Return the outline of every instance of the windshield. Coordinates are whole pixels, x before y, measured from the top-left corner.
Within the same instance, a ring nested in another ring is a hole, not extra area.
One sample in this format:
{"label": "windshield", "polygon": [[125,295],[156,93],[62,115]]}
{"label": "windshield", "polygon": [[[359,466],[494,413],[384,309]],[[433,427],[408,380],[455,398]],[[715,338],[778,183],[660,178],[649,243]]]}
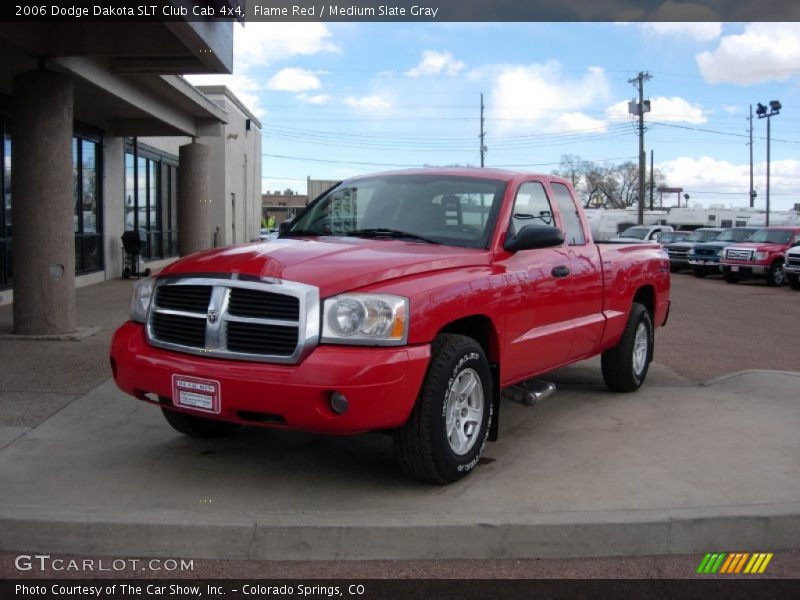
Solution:
{"label": "windshield", "polygon": [[769,243],[784,244],[788,243],[791,237],[792,233],[786,230],[778,230],[760,229],[753,234],[747,241],[749,242],[764,243]]}
{"label": "windshield", "polygon": [[618,237],[626,237],[640,239],[645,239],[651,230],[645,228],[635,227],[624,230]]}
{"label": "windshield", "polygon": [[686,242],[704,242],[709,241],[716,238],[720,233],[719,231],[707,230],[696,230],[686,238]]}
{"label": "windshield", "polygon": [[441,243],[448,245],[479,248],[488,246],[506,186],[506,182],[466,177],[438,175],[394,175],[345,181],[315,201],[303,212],[283,236],[304,235],[384,237],[406,238],[413,241]]}
{"label": "windshield", "polygon": [[713,241],[725,241],[742,242],[748,240],[755,230],[751,229],[729,229],[720,233]]}
{"label": "windshield", "polygon": [[662,235],[659,241],[662,243],[670,243],[683,240],[687,237],[687,234],[683,232],[667,232]]}

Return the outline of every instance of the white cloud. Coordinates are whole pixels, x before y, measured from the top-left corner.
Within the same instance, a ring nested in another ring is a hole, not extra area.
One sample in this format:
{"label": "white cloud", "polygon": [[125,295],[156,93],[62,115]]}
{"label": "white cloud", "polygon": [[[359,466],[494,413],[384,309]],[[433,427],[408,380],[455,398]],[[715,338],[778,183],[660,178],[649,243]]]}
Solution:
{"label": "white cloud", "polygon": [[296,56],[304,56],[327,52],[338,52],[339,48],[331,41],[332,35],[324,23],[276,23],[252,22],[243,27],[234,25],[234,73],[230,75],[215,74],[209,75],[190,75],[185,78],[194,85],[225,85],[253,112],[257,115],[263,114],[259,94],[266,89],[261,79],[256,77],[254,71],[271,63]]}
{"label": "white cloud", "polygon": [[247,22],[244,27],[234,26],[234,70],[256,66],[263,66],[284,59],[296,56],[307,56],[327,52],[338,52],[339,48],[331,40],[332,34],[324,23],[308,22],[309,23]]}
{"label": "white cloud", "polygon": [[440,52],[429,50],[423,52],[420,63],[405,73],[408,77],[413,77],[428,76],[444,74],[451,76],[456,75],[465,68],[465,64],[461,61],[454,59],[452,53],[446,51]]}
{"label": "white cloud", "polygon": [[770,81],[780,81],[800,72],[800,23],[752,23],[747,25],[742,33],[722,37],[716,49],[698,54],[696,60],[703,78],[709,83],[717,83],[724,82],[745,85]]}
{"label": "white cloud", "polygon": [[[496,74],[492,90],[487,101],[489,117],[499,119],[497,127],[501,132],[523,127],[530,129],[554,131],[575,130],[574,124],[570,122],[570,115],[574,116],[599,101],[606,101],[609,95],[609,83],[604,70],[599,67],[590,67],[584,75],[576,77],[565,74],[557,60],[539,64],[527,65],[502,65],[492,69]],[[580,113],[580,121],[593,129],[603,124]]]}
{"label": "white cloud", "polygon": [[742,106],[738,105],[724,104],[722,107],[725,112],[729,114],[734,115],[738,114],[742,112]]}
{"label": "white cloud", "polygon": [[302,102],[307,104],[320,105],[328,104],[331,100],[331,96],[327,94],[310,95],[303,93],[296,95],[297,99]]}
{"label": "white cloud", "polygon": [[391,103],[385,99],[378,95],[359,97],[348,97],[344,99],[344,103],[350,107],[362,110],[385,110],[391,108]]}
{"label": "white cloud", "polygon": [[563,132],[567,133],[578,132],[604,132],[607,128],[607,123],[603,120],[595,119],[579,112],[565,113],[560,115],[554,120],[552,125],[546,129],[549,132]]}
{"label": "white cloud", "polygon": [[[682,122],[694,124],[707,123],[707,118],[700,105],[693,104],[682,98],[676,97],[656,97],[651,99],[651,112],[646,113],[646,119],[668,122]],[[606,108],[606,117],[613,121],[628,121],[631,117],[628,111],[628,100],[622,100]]]}
{"label": "white cloud", "polygon": [[639,27],[645,34],[652,35],[678,37],[688,38],[699,42],[708,42],[719,38],[722,32],[722,24],[718,22],[658,22],[654,21],[638,24]]}
{"label": "white cloud", "polygon": [[320,80],[314,72],[294,67],[290,67],[281,70],[268,80],[266,85],[268,89],[275,91],[301,92],[305,91],[318,89],[322,86]]}
{"label": "white cloud", "polygon": [[[737,164],[705,156],[701,157],[682,157],[659,164],[657,168],[665,174],[668,185],[682,187],[693,192],[693,199],[708,204],[709,202],[731,204],[735,206],[744,206],[748,203],[747,192],[749,185],[749,163]],[[773,210],[786,210],[791,208],[796,197],[793,192],[800,187],[800,160],[787,159],[788,160],[771,161],[771,203]],[[754,167],[754,182],[759,195],[755,205],[763,208],[764,196],[761,186],[765,181],[766,163],[756,163]]]}

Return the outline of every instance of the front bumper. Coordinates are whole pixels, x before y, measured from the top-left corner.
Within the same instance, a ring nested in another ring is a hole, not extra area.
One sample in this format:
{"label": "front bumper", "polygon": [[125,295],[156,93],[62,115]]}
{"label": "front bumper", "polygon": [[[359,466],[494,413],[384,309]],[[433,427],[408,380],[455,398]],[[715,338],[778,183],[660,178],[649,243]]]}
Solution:
{"label": "front bumper", "polygon": [[[129,321],[114,333],[111,348],[111,361],[115,382],[121,390],[142,400],[198,416],[251,425],[261,425],[332,434],[348,434],[399,427],[408,419],[421,387],[430,358],[430,345],[398,347],[348,347],[319,345],[298,365],[281,365],[200,357],[152,347],[146,341],[143,325]],[[220,410],[218,414],[196,409],[178,407],[174,404],[172,383],[173,375],[212,379],[220,383]],[[350,406],[344,414],[338,415],[330,408],[330,394],[335,391],[345,394]]]}
{"label": "front bumper", "polygon": [[733,273],[741,277],[766,277],[768,266],[749,263],[726,262],[728,261],[720,263],[720,268],[723,273]]}
{"label": "front bumper", "polygon": [[784,264],[783,267],[785,274],[798,275],[800,276],[800,266],[790,265]]}

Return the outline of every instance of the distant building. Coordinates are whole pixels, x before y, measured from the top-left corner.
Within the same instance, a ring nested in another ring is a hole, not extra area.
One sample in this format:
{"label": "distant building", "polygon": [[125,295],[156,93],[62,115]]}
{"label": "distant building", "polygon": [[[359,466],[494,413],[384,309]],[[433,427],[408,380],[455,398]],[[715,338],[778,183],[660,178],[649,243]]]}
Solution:
{"label": "distant building", "polygon": [[308,198],[312,201],[329,189],[340,183],[340,180],[316,180],[309,177],[307,179],[307,190]]}
{"label": "distant building", "polygon": [[290,189],[282,191],[266,192],[262,194],[262,219],[267,219],[274,217],[276,226],[288,219],[293,218],[308,204],[308,196],[299,194]]}

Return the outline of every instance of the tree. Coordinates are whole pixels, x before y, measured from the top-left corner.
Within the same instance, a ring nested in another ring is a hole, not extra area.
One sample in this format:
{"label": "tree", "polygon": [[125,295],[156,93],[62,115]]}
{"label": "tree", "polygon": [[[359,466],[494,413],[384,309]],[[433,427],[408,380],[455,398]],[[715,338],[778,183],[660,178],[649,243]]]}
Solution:
{"label": "tree", "polygon": [[[624,208],[635,205],[638,199],[638,182],[639,172],[638,167],[635,163],[628,161],[615,165],[606,166],[592,161],[585,161],[574,155],[568,154],[562,156],[559,168],[555,170],[554,174],[568,179],[572,184],[585,207],[610,208]],[[661,171],[655,170],[654,177],[656,186],[661,185],[666,181]]]}

